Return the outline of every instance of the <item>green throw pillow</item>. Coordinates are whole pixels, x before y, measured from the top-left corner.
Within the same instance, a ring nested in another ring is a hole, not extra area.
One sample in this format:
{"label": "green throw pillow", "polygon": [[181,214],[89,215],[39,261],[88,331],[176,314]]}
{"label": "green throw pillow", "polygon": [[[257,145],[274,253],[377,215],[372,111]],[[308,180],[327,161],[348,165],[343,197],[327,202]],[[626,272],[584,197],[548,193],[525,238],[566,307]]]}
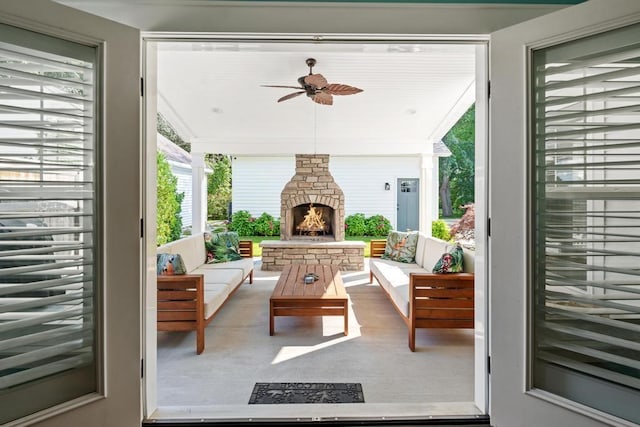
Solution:
{"label": "green throw pillow", "polygon": [[415,257],[418,238],[418,232],[405,232],[391,231],[387,237],[385,251],[381,258],[407,263],[411,263],[415,262]]}
{"label": "green throw pillow", "polygon": [[204,235],[206,255],[206,263],[221,263],[243,259],[241,258],[239,246],[239,238],[237,232],[223,232],[212,234],[205,231]]}
{"label": "green throw pillow", "polygon": [[179,275],[186,274],[186,268],[183,260],[180,254],[158,253],[157,256],[157,275]]}
{"label": "green throw pillow", "polygon": [[448,252],[442,255],[433,268],[433,273],[457,273],[463,271],[463,249],[458,243],[455,247]]}

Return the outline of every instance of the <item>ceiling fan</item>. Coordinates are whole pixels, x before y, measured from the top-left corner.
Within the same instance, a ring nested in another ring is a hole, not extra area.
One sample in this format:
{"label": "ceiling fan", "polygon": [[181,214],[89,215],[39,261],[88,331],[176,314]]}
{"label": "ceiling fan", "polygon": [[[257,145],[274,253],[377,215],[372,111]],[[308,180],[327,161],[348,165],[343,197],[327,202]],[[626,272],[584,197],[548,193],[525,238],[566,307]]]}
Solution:
{"label": "ceiling fan", "polygon": [[312,69],[316,63],[315,58],[309,58],[305,61],[309,69],[309,74],[305,76],[301,76],[297,80],[300,86],[268,85],[262,85],[262,87],[270,87],[283,88],[300,89],[300,91],[294,92],[279,98],[276,102],[281,102],[291,99],[300,95],[305,94],[315,102],[324,105],[333,105],[333,95],[349,95],[358,93],[364,90],[349,85],[333,83],[330,85],[322,74],[313,74]]}

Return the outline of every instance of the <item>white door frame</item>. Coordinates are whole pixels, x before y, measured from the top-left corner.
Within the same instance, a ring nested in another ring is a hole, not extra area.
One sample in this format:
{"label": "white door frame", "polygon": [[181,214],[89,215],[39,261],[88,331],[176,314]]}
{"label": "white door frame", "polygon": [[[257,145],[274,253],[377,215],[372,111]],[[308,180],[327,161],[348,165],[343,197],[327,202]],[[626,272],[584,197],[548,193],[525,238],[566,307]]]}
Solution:
{"label": "white door frame", "polygon": [[[155,288],[155,270],[148,267],[155,256],[155,197],[151,198],[147,183],[155,182],[155,162],[149,163],[155,150],[155,119],[157,112],[156,93],[151,93],[157,86],[155,71],[155,49],[148,47],[158,41],[177,41],[187,39],[195,35],[180,33],[159,33],[149,32],[143,34],[143,62],[145,89],[146,96],[143,129],[146,145],[144,150],[147,154],[145,186],[142,193],[147,195],[145,202],[145,224],[146,248],[145,257],[147,261],[146,278],[142,281],[146,284],[145,299],[143,307],[145,346],[144,352],[145,364],[150,368],[145,370],[145,417],[149,418],[158,409],[156,388],[151,391],[150,387],[157,387],[157,356],[155,344],[157,334],[155,316],[156,299]],[[487,118],[488,90],[486,82],[488,58],[487,36],[450,36],[362,35],[355,34],[335,36],[327,35],[320,37],[329,44],[333,38],[343,42],[351,38],[354,42],[381,41],[392,41],[396,43],[423,43],[449,41],[457,43],[472,43],[477,45],[476,54],[476,77],[484,80],[476,88],[476,104],[482,104],[476,107],[476,112],[483,122],[476,121],[476,164],[482,167],[476,166],[476,199],[486,203],[487,189],[478,185],[486,185],[487,161]],[[476,250],[476,278],[475,287],[477,297],[475,311],[476,325],[474,359],[474,398],[477,408],[484,413],[488,413],[488,400],[489,380],[487,368],[488,348],[488,331],[487,290],[488,282],[486,276],[489,267],[477,263],[485,263],[486,221],[486,207],[476,208],[476,225],[477,241],[481,242]],[[267,34],[253,35],[229,33],[197,33],[197,39],[226,40],[272,40],[284,37],[289,40],[313,41],[318,35],[311,36],[304,34]],[[482,145],[479,149],[478,142]]]}

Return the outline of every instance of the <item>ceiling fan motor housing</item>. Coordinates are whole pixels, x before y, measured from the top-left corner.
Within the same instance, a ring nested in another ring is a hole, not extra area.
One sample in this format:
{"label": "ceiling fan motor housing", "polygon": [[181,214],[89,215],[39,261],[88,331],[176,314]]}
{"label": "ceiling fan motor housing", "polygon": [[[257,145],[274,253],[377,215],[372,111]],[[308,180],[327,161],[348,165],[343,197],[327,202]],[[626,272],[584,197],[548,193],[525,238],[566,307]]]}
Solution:
{"label": "ceiling fan motor housing", "polygon": [[306,94],[308,97],[312,97],[318,93],[320,88],[318,88],[305,82],[305,78],[308,76],[302,76],[297,79],[297,80],[301,87],[305,90]]}

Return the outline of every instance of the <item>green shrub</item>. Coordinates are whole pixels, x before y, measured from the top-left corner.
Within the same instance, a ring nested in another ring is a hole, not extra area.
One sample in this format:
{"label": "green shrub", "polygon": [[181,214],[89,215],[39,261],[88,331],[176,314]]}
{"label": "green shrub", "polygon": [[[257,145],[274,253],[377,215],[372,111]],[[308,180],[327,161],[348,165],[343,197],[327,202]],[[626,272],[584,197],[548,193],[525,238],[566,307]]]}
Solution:
{"label": "green shrub", "polygon": [[366,219],[365,215],[361,213],[357,213],[347,216],[345,219],[345,234],[348,236],[364,236],[367,230]]}
{"label": "green shrub", "polygon": [[255,218],[251,216],[250,212],[245,210],[236,211],[232,216],[231,222],[228,225],[228,230],[237,232],[239,236],[251,236],[255,235]]}
{"label": "green shrub", "polygon": [[366,236],[370,236],[379,237],[387,236],[389,232],[392,228],[390,221],[382,215],[375,215],[366,219]]}
{"label": "green shrub", "polygon": [[254,223],[254,230],[256,235],[263,236],[272,236],[279,235],[280,231],[280,222],[271,215],[265,212],[261,214],[261,216],[256,219]]}
{"label": "green shrub", "polygon": [[158,246],[181,238],[182,225],[181,212],[181,203],[184,197],[184,193],[177,193],[177,179],[172,173],[168,162],[162,153],[157,153],[157,221],[156,242]]}
{"label": "green shrub", "polygon": [[439,239],[447,241],[451,241],[451,237],[448,225],[442,220],[437,220],[432,222],[432,236]]}
{"label": "green shrub", "polygon": [[232,198],[231,183],[231,161],[229,156],[219,155],[215,155],[213,159],[207,159],[207,165],[214,171],[207,176],[207,214],[209,219],[218,220],[224,220],[228,219],[228,209]]}

